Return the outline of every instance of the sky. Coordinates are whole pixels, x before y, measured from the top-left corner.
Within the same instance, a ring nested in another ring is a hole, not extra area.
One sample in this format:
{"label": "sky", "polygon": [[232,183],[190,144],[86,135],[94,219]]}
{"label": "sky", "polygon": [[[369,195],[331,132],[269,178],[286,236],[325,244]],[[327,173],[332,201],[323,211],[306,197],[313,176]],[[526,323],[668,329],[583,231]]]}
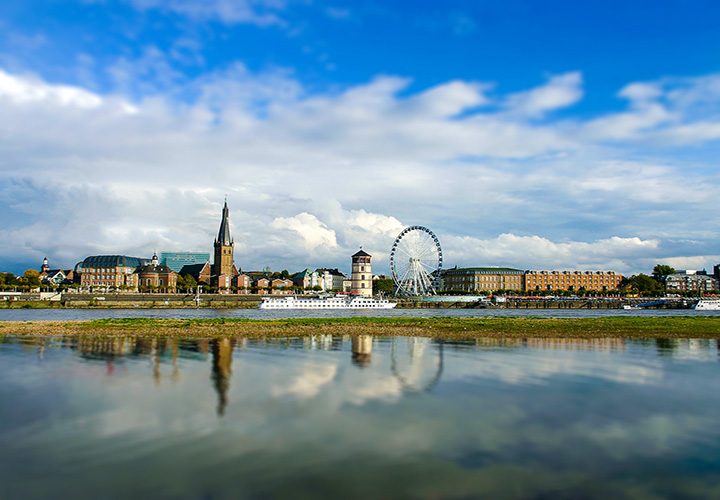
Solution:
{"label": "sky", "polygon": [[0,269],[19,273],[49,257],[51,267],[70,267],[90,254],[120,254],[148,257],[155,251],[211,251],[225,195],[229,203],[236,262],[242,270],[336,267],[349,272],[350,255],[361,246],[373,256],[375,272],[387,273],[389,250],[402,227],[418,224],[432,229],[442,244],[445,266],[511,266],[523,269],[613,270],[625,274],[649,272],[657,262],[683,269],[709,269],[720,261],[718,202],[720,191],[720,2],[684,0],[586,1],[544,0],[469,1],[159,0],[27,0],[0,3]]}

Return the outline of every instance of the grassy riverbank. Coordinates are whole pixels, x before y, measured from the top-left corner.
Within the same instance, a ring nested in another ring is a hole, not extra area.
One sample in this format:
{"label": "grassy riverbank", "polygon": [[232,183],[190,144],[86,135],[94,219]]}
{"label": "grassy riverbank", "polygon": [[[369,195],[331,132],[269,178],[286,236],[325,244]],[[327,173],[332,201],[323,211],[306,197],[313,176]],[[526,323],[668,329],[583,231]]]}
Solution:
{"label": "grassy riverbank", "polygon": [[361,334],[391,336],[419,336],[449,339],[498,338],[676,338],[720,338],[720,317],[619,317],[597,318],[454,318],[438,317],[434,318],[340,318],[334,319],[312,318],[273,320],[226,319],[113,319],[86,321],[62,321],[0,322],[0,335],[122,335],[208,337],[228,335],[254,337],[293,337],[317,335],[346,335]]}

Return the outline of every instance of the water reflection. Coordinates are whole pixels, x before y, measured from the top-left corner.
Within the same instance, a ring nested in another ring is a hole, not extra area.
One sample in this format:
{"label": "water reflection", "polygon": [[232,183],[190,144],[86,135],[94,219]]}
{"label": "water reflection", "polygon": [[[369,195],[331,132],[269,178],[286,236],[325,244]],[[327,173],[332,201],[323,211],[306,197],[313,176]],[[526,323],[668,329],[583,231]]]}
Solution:
{"label": "water reflection", "polygon": [[445,342],[424,338],[319,335],[314,337],[251,339],[228,337],[201,339],[126,335],[114,337],[0,337],[0,498],[53,498],[59,490],[74,498],[104,498],[113,486],[120,497],[219,498],[250,497],[510,497],[624,498],[629,487],[638,497],[713,496],[720,473],[720,432],[714,424],[720,408],[720,395],[714,390],[720,371],[718,341],[686,340],[481,339],[463,342]]}
{"label": "water reflection", "polygon": [[373,337],[370,335],[355,335],[351,337],[351,342],[352,362],[357,366],[362,367],[366,367],[370,364],[372,356],[372,349]]}
{"label": "water reflection", "polygon": [[213,384],[218,396],[218,400],[217,411],[218,415],[223,416],[228,402],[228,393],[230,385],[230,379],[232,372],[232,363],[233,345],[230,338],[223,337],[211,341],[212,349],[212,376]]}
{"label": "water reflection", "polygon": [[[391,342],[391,370],[393,374],[400,383],[404,391],[409,393],[416,392],[429,392],[436,386],[442,377],[444,366],[444,343],[440,341],[433,342],[430,338],[393,338]],[[432,349],[434,343],[436,348]]]}
{"label": "water reflection", "polygon": [[[268,394],[315,397],[330,384],[350,384],[344,400],[361,405],[372,400],[398,400],[404,395],[432,392],[443,379],[446,369],[446,353],[474,351],[481,355],[451,366],[451,380],[467,377],[493,379],[512,384],[545,383],[558,376],[583,376],[620,383],[647,384],[663,384],[663,371],[658,363],[646,356],[635,359],[638,348],[653,348],[659,359],[666,358],[681,361],[720,361],[720,340],[662,339],[629,342],[622,339],[564,339],[542,338],[510,339],[482,338],[471,341],[449,343],[431,339],[406,337],[382,338],[359,334],[348,336],[321,335],[299,338],[283,338],[253,339],[230,337],[206,339],[136,336],[132,335],[107,337],[91,336],[21,338],[5,337],[1,342],[22,344],[22,350],[34,350],[40,362],[56,349],[70,349],[87,363],[104,365],[104,372],[107,377],[126,376],[128,372],[127,360],[149,360],[149,373],[156,387],[166,382],[175,385],[182,381],[182,371],[195,367],[186,362],[208,362],[210,386],[215,394],[215,415],[224,418],[231,403],[233,376],[252,381],[260,389],[267,382],[257,382],[253,375],[249,380],[246,372],[254,370],[250,365],[241,375],[233,374],[239,360],[247,350],[266,353],[287,350],[298,350],[330,353],[349,350],[348,362],[363,372],[373,372],[371,377],[359,375],[352,377],[337,368],[337,362],[319,358],[298,372],[277,368],[279,376],[272,375],[275,389],[267,389]],[[508,357],[487,356],[490,352],[513,352],[534,354]],[[595,357],[602,354],[624,355],[626,361],[607,363],[620,358]],[[588,358],[577,358],[571,354],[585,352],[594,355]],[[550,353],[568,352],[569,356],[539,355],[546,351]],[[236,401],[249,389],[238,386]]]}

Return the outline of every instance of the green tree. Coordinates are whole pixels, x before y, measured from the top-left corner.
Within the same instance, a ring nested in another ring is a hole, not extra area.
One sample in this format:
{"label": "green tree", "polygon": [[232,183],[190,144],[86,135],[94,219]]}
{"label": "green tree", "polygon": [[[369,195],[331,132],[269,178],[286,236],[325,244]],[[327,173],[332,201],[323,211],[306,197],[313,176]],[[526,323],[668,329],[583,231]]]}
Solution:
{"label": "green tree", "polygon": [[185,280],[185,278],[181,275],[179,273],[176,279],[176,287],[178,290],[187,291],[187,286]]}
{"label": "green tree", "polygon": [[32,269],[28,269],[23,273],[23,277],[27,285],[31,287],[36,287],[40,285],[40,279],[39,275],[40,275],[39,271]]}
{"label": "green tree", "polygon": [[185,274],[183,278],[185,290],[190,291],[194,290],[197,286],[197,282],[193,276],[189,274]]}
{"label": "green tree", "polygon": [[652,277],[659,282],[665,285],[668,276],[676,273],[676,270],[672,267],[668,265],[657,264],[653,269],[652,273]]}
{"label": "green tree", "polygon": [[644,295],[660,295],[663,291],[663,285],[652,277],[641,273],[637,275],[632,276],[625,281],[622,288],[632,290]]}
{"label": "green tree", "polygon": [[392,294],[394,291],[394,281],[390,278],[380,278],[382,279],[373,280],[372,287],[373,285],[373,293],[376,294],[381,293],[388,294]]}

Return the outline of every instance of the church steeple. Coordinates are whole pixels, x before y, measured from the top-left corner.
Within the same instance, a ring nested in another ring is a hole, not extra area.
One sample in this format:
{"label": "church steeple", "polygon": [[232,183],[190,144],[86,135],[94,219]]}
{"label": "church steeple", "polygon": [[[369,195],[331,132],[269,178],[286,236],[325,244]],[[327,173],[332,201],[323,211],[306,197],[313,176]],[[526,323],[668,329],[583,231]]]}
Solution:
{"label": "church steeple", "polygon": [[237,274],[234,264],[234,252],[233,248],[234,244],[230,231],[229,214],[226,198],[222,211],[222,218],[218,235],[214,242],[214,260],[212,268],[213,282],[219,288],[229,288],[231,279]]}
{"label": "church steeple", "polygon": [[233,245],[233,241],[231,237],[230,231],[229,220],[229,210],[227,204],[227,199],[226,197],[222,213],[222,218],[220,227],[218,235],[215,242],[224,245]]}

